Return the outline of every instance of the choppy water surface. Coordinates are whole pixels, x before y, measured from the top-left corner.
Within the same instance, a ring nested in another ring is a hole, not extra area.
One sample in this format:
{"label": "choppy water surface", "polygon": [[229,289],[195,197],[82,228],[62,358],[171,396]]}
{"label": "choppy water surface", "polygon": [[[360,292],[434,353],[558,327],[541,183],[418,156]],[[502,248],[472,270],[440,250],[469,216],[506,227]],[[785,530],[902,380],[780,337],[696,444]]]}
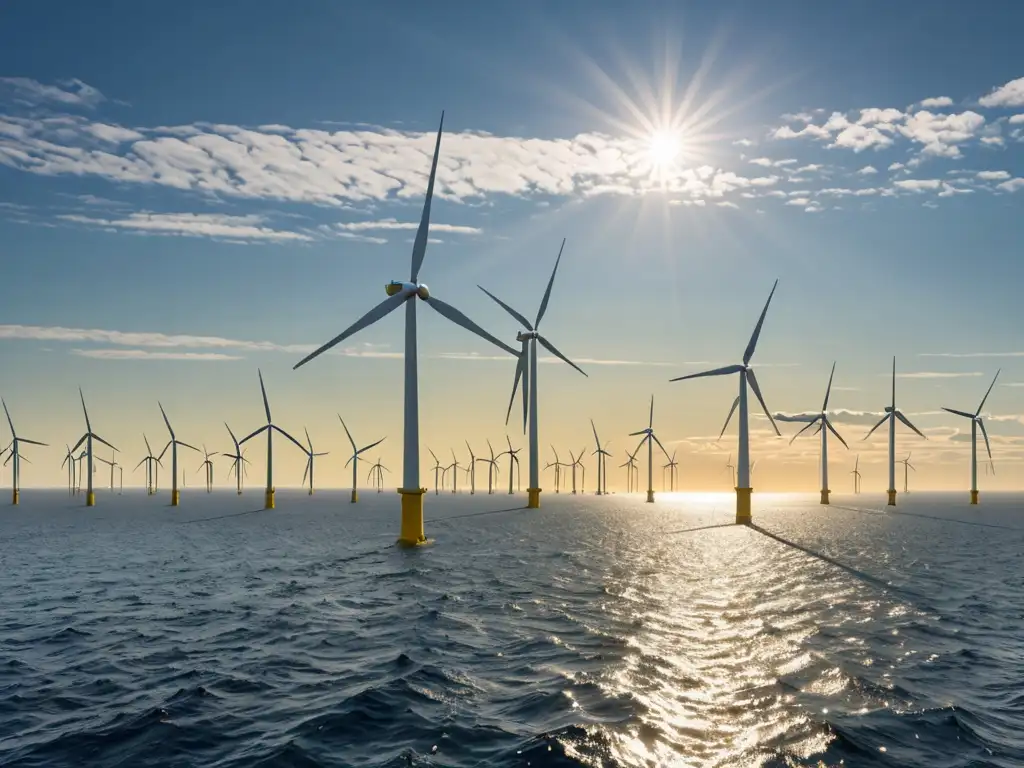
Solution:
{"label": "choppy water surface", "polygon": [[[436,543],[411,551],[393,548],[398,504],[395,494],[367,494],[353,507],[342,492],[279,492],[277,511],[258,511],[260,491],[243,497],[187,491],[178,510],[145,495],[103,496],[91,511],[55,492],[25,491],[21,507],[0,510],[0,764],[7,766],[815,766],[1021,766],[1024,762],[1024,521],[1017,499],[989,495],[973,510],[955,496],[902,496],[899,514],[886,514],[874,495],[838,497],[830,510],[798,497],[759,497],[755,521],[766,532],[736,526],[681,532],[730,520],[729,498],[661,497],[655,506],[622,495],[601,498],[546,494],[540,511],[514,510],[522,496],[427,496],[428,533]],[[984,522],[984,526],[944,522],[927,516]]]}

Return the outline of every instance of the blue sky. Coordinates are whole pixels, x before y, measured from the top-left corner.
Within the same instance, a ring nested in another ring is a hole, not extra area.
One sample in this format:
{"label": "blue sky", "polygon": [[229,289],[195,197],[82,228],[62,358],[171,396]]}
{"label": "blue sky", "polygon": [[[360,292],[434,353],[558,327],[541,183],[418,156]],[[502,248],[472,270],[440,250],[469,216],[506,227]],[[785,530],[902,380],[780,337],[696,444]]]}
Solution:
{"label": "blue sky", "polygon": [[[542,368],[542,442],[576,450],[588,441],[590,416],[621,455],[655,393],[659,436],[681,452],[681,482],[694,489],[727,487],[721,470],[735,438],[715,442],[733,395],[723,380],[669,384],[667,379],[738,358],[774,278],[781,280],[754,363],[772,411],[792,415],[819,407],[832,359],[838,360],[835,422],[848,439],[859,439],[885,402],[888,360],[899,357],[901,407],[932,439],[899,438],[917,457],[921,485],[962,487],[967,473],[963,426],[939,407],[974,408],[998,367],[1004,370],[986,410],[1001,472],[988,487],[1017,487],[1024,456],[1024,353],[1019,339],[1024,223],[1024,70],[1017,35],[1024,9],[1008,1],[971,16],[957,5],[748,3],[622,5],[617,3],[413,4],[182,2],[160,9],[119,3],[6,5],[0,12],[0,235],[6,288],[0,308],[0,388],[21,434],[61,446],[81,432],[75,389],[84,387],[98,431],[131,457],[141,453],[141,432],[164,436],[155,399],[163,401],[186,439],[225,451],[224,418],[245,432],[261,423],[256,367],[263,369],[277,421],[295,434],[305,425],[331,456],[317,476],[326,485],[345,485],[348,475],[329,461],[345,452],[335,412],[342,412],[363,443],[388,434],[380,456],[399,469],[401,322],[391,317],[352,340],[345,350],[294,372],[291,366],[383,298],[383,282],[405,278],[439,114],[446,113],[430,244],[422,276],[433,291],[509,342],[518,330],[475,286],[480,283],[527,314],[534,313],[562,237],[568,242],[544,329],[591,377],[554,364]],[[514,362],[432,315],[421,322],[422,435],[433,449],[501,441]],[[755,419],[758,488],[815,488],[816,442],[778,441]],[[884,438],[832,456],[844,469],[860,451],[866,486],[884,487]],[[37,449],[24,485],[59,484],[59,449]],[[304,457],[281,455],[278,485],[298,484]]]}

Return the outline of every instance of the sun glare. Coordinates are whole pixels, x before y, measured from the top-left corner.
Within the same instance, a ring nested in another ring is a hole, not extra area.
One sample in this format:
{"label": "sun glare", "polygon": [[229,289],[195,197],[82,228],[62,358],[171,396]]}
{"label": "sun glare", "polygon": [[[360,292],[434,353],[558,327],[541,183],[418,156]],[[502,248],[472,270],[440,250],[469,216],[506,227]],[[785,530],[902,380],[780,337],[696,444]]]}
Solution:
{"label": "sun glare", "polygon": [[657,131],[649,138],[649,151],[652,163],[656,167],[664,167],[671,164],[679,154],[681,147],[680,137],[664,131]]}

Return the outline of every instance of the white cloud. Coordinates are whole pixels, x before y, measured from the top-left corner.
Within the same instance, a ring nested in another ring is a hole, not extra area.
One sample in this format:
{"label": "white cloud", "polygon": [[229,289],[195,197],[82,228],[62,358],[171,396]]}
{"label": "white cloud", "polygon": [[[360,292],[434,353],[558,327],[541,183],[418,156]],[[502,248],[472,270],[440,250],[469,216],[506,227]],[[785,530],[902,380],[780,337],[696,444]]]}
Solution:
{"label": "white cloud", "polygon": [[829,147],[833,148],[838,147],[850,149],[857,153],[872,147],[879,149],[889,147],[894,143],[892,138],[875,126],[851,125],[841,131]]}
{"label": "white cloud", "polygon": [[141,349],[72,349],[71,354],[90,358],[110,360],[164,360],[187,361],[227,361],[245,359],[240,356],[231,355],[220,353],[195,353],[183,352],[179,353],[159,352],[153,352]]}
{"label": "white cloud", "polygon": [[926,109],[931,108],[938,108],[952,106],[953,102],[952,98],[944,96],[940,97],[927,98],[919,102],[919,106]]}
{"label": "white cloud", "polygon": [[904,163],[894,162],[888,166],[888,171],[896,171],[904,169],[906,167]]}
{"label": "white cloud", "polygon": [[770,167],[773,165],[773,161],[769,158],[763,157],[759,157],[748,160],[751,164],[758,165],[764,167]]}
{"label": "white cloud", "polygon": [[752,140],[743,138],[733,142],[733,145],[745,147],[750,147],[756,145],[756,142]]}
{"label": "white cloud", "polygon": [[956,145],[967,141],[975,136],[985,123],[985,118],[976,112],[966,111],[962,113],[944,115],[934,114],[926,110],[922,110],[907,118],[905,124],[899,127],[899,131],[911,141],[924,145],[923,153],[940,156],[953,157],[960,157],[960,151]]}
{"label": "white cloud", "polygon": [[1000,87],[995,89],[989,94],[979,99],[979,105],[983,107],[1015,107],[1024,106],[1024,76],[1011,81]]}
{"label": "white cloud", "polygon": [[997,188],[1004,191],[1012,193],[1024,188],[1024,178],[1020,178],[1018,177],[1001,183],[997,185]]}
{"label": "white cloud", "polygon": [[[920,379],[943,379],[956,378],[977,377],[985,375],[983,372],[946,372],[922,371],[920,372],[908,372],[895,374],[897,378]],[[892,376],[891,372],[884,374],[877,374],[880,376]]]}
{"label": "white cloud", "polygon": [[984,136],[980,138],[981,143],[985,145],[992,146],[1004,146],[1005,142],[1001,136],[993,135],[988,136]]}
{"label": "white cloud", "polygon": [[915,192],[922,192],[926,190],[935,190],[941,187],[942,181],[938,179],[909,179],[905,180],[900,180],[893,182],[894,186],[898,188]]}
{"label": "white cloud", "polygon": [[721,207],[726,207],[736,209],[740,208],[737,204],[730,201],[721,201],[716,204]]}
{"label": "white cloud", "polygon": [[116,144],[128,141],[135,141],[143,138],[143,135],[137,131],[113,125],[109,125],[101,123],[93,123],[86,127],[87,131],[100,140],[111,143]]}
{"label": "white cloud", "polygon": [[821,127],[812,124],[808,124],[799,131],[793,131],[789,126],[783,126],[774,131],[771,135],[772,138],[779,139],[794,139],[806,137],[814,138],[822,140],[831,138],[830,132]]}
{"label": "white cloud", "polygon": [[857,171],[858,174],[865,175],[875,174],[878,173],[877,169],[874,167],[869,165],[864,167]]}
{"label": "white cloud", "polygon": [[807,173],[812,173],[820,171],[825,167],[821,164],[808,164],[798,168],[793,171],[794,174]]}
{"label": "white cloud", "polygon": [[312,237],[301,233],[271,229],[262,225],[263,218],[255,215],[233,216],[218,214],[173,213],[163,214],[143,212],[130,214],[127,218],[106,219],[74,214],[58,215],[59,219],[69,222],[119,230],[171,235],[200,236],[235,240],[290,241],[311,241]]}
{"label": "white cloud", "polygon": [[[400,222],[393,218],[387,218],[382,220],[345,223],[336,224],[339,229],[356,232],[371,230],[416,230],[419,226],[418,222]],[[480,228],[460,225],[438,224],[431,222],[430,227],[430,232],[445,232],[463,234],[478,234],[482,232]]]}
{"label": "white cloud", "polygon": [[1008,119],[1009,124],[1024,124],[1024,114],[1020,114],[1012,116]]}
{"label": "white cloud", "polygon": [[1006,171],[1000,170],[998,171],[981,171],[976,174],[977,178],[986,181],[998,181],[1010,179],[1010,174]]}
{"label": "white cloud", "polygon": [[5,91],[10,92],[14,100],[30,106],[36,106],[50,102],[70,106],[90,108],[104,100],[104,96],[95,88],[77,79],[59,81],[58,85],[46,85],[30,78],[18,77],[0,78],[0,96]]}

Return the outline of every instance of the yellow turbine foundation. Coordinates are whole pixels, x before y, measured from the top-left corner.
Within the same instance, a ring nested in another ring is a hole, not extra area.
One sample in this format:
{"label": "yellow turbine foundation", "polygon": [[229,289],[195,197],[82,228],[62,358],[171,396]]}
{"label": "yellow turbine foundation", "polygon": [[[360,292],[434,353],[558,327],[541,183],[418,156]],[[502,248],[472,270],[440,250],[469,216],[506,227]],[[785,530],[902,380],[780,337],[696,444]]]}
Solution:
{"label": "yellow turbine foundation", "polygon": [[176,490],[172,490],[171,501],[171,506],[178,506],[180,499],[180,491],[175,489]]}
{"label": "yellow turbine foundation", "polygon": [[[397,490],[401,496],[401,524],[400,535],[396,542],[398,546],[411,547],[427,542],[424,532],[423,511],[426,488],[412,489],[401,488]],[[353,491],[353,501],[355,501],[355,491]]]}
{"label": "yellow turbine foundation", "polygon": [[528,488],[528,508],[540,508],[540,494],[542,489],[538,488]]}
{"label": "yellow turbine foundation", "polygon": [[653,490],[649,490],[648,489],[647,494],[646,502],[651,503],[655,502],[654,501],[654,494]]}
{"label": "yellow turbine foundation", "polygon": [[822,489],[820,497],[820,504],[825,505],[829,505],[830,503],[829,499],[830,493],[830,489]]}
{"label": "yellow turbine foundation", "polygon": [[[979,491],[973,489],[970,493],[970,505],[978,505],[979,501]],[[17,501],[14,502],[17,503]]]}
{"label": "yellow turbine foundation", "polygon": [[89,507],[95,506],[95,495],[93,491],[88,491],[86,497],[86,506]]}
{"label": "yellow turbine foundation", "polygon": [[743,525],[751,525],[752,519],[751,502],[752,488],[742,488],[736,487],[736,524]]}
{"label": "yellow turbine foundation", "polygon": [[893,489],[889,489],[887,492],[887,506],[896,506],[896,499],[897,491]]}
{"label": "yellow turbine foundation", "polygon": [[265,491],[265,509],[275,509],[275,488],[267,488]]}
{"label": "yellow turbine foundation", "polygon": [[13,492],[12,505],[18,505],[19,503],[20,492],[18,489],[14,489]]}
{"label": "yellow turbine foundation", "polygon": [[356,489],[353,489],[351,493],[351,497],[350,502],[353,503],[357,503],[358,501],[358,493]]}

